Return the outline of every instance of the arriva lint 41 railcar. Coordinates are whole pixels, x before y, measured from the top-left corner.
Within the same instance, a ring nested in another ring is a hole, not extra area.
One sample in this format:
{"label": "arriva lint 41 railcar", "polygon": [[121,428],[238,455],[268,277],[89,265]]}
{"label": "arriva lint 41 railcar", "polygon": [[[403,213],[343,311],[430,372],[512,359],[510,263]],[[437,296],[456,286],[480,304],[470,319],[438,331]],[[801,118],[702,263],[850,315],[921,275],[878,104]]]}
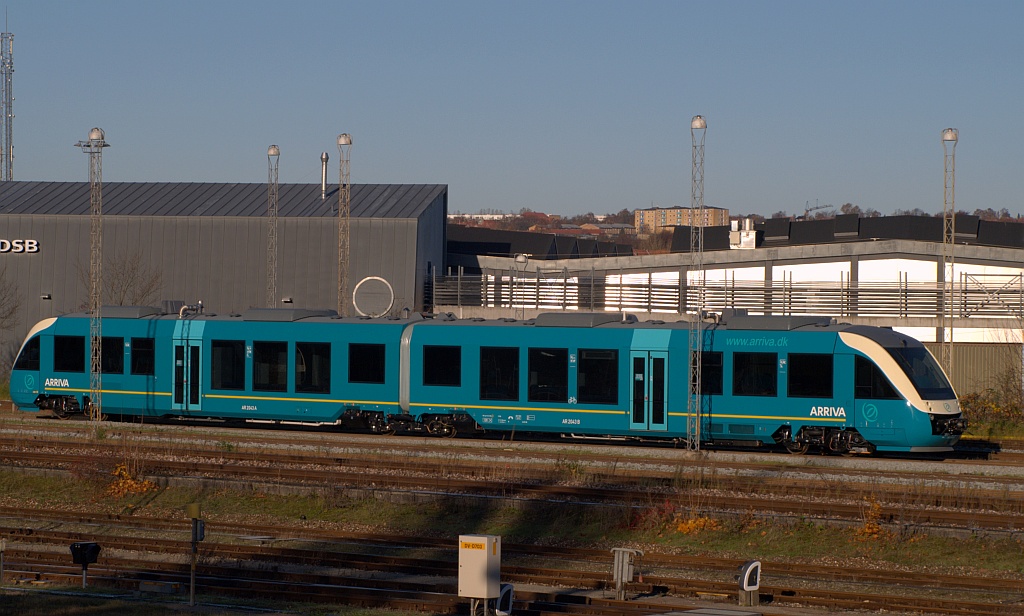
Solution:
{"label": "arriva lint 41 railcar", "polygon": [[[954,390],[936,361],[920,342],[889,329],[842,324],[820,317],[748,316],[731,312],[699,325],[694,336],[689,322],[639,321],[616,313],[547,313],[530,320],[460,320],[447,315],[385,319],[338,318],[331,310],[260,309],[224,316],[188,312],[165,314],[151,307],[105,307],[102,312],[101,412],[128,416],[202,418],[360,427],[383,433],[409,431],[448,436],[467,430],[542,432],[587,437],[686,441],[690,430],[705,445],[781,446],[793,452],[936,452],[952,450],[966,426]],[[11,375],[11,396],[18,408],[49,410],[61,418],[90,409],[90,315],[73,314],[41,321],[28,333]],[[700,357],[700,389],[690,363]]]}

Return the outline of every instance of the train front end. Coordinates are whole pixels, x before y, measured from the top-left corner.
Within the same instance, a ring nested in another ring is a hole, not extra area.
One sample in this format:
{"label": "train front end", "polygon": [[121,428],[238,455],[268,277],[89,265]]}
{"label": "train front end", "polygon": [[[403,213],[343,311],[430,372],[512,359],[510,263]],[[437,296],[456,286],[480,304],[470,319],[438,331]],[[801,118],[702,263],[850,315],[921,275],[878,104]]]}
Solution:
{"label": "train front end", "polygon": [[30,330],[21,347],[13,366],[10,381],[10,394],[12,402],[21,410],[30,411],[36,411],[40,408],[37,403],[40,397],[46,395],[47,388],[61,384],[57,383],[58,379],[46,379],[41,373],[41,337],[52,330],[57,322],[57,318],[48,318],[38,323]]}
{"label": "train front end", "polygon": [[910,337],[888,329],[855,326],[839,334],[842,342],[857,352],[855,405],[857,429],[865,439],[873,444],[878,451],[925,452],[949,452],[959,440],[968,425],[951,383],[936,360],[922,343]]}

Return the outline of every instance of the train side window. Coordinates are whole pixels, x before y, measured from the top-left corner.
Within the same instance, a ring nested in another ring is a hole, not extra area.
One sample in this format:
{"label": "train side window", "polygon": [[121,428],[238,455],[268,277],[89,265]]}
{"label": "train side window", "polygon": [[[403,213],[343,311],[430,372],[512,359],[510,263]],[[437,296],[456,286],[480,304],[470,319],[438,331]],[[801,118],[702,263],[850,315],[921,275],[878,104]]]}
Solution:
{"label": "train side window", "polygon": [[330,374],[331,348],[329,343],[296,342],[295,349],[295,392],[318,393],[326,394],[330,392]]}
{"label": "train side window", "polygon": [[349,362],[349,383],[385,384],[385,345],[381,344],[350,343],[348,356]]}
{"label": "train side window", "polygon": [[519,347],[480,347],[480,400],[487,400],[519,401]]}
{"label": "train side window", "polygon": [[85,372],[85,338],[81,336],[54,336],[54,344],[53,369],[57,372],[70,372],[81,373]]}
{"label": "train side window", "polygon": [[618,404],[618,351],[613,349],[579,349],[579,357],[577,383],[577,398],[580,403],[595,404]]}
{"label": "train side window", "polygon": [[[723,392],[723,352],[701,351],[700,355],[701,361],[701,395],[721,395]],[[691,375],[691,393],[693,390],[694,382]],[[693,353],[691,357],[691,365],[694,360],[696,353]]]}
{"label": "train side window", "polygon": [[855,359],[855,397],[862,399],[896,399],[900,397],[885,375],[870,359],[857,355]]}
{"label": "train side window", "polygon": [[757,353],[735,352],[733,356],[733,395],[773,397],[777,395],[777,353]]}
{"label": "train side window", "polygon": [[528,400],[532,402],[568,402],[568,350],[553,348],[530,348],[528,352],[528,365],[529,381]]}
{"label": "train side window", "polygon": [[101,370],[103,374],[124,374],[124,337],[109,337],[103,336],[101,344]]}
{"label": "train side window", "polygon": [[28,341],[24,346],[15,363],[14,370],[38,371],[40,368],[40,336],[35,336]]}
{"label": "train side window", "polygon": [[461,346],[444,346],[424,345],[423,350],[423,385],[428,386],[461,386]]}
{"label": "train side window", "polygon": [[254,341],[253,346],[253,389],[259,391],[267,391],[282,392],[287,391],[287,367],[288,355],[286,342]]}
{"label": "train side window", "polygon": [[788,396],[793,397],[804,397],[831,398],[833,394],[833,356],[829,354],[803,354],[789,353],[788,358]]}
{"label": "train side window", "polygon": [[130,343],[131,345],[131,360],[130,373],[133,375],[143,375],[150,376],[155,375],[155,339],[151,338],[132,338]]}
{"label": "train side window", "polygon": [[211,389],[224,390],[245,390],[245,342],[241,340],[211,340],[211,376],[210,385]]}

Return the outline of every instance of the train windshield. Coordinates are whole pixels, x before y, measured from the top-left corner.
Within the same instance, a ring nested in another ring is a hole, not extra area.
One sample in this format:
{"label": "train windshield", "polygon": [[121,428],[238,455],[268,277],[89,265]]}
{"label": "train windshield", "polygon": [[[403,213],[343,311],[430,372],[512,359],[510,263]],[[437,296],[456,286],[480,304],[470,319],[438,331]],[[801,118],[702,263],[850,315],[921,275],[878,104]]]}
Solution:
{"label": "train windshield", "polygon": [[951,386],[935,359],[925,347],[904,347],[900,348],[886,347],[886,349],[910,379],[924,400],[954,399],[955,395]]}

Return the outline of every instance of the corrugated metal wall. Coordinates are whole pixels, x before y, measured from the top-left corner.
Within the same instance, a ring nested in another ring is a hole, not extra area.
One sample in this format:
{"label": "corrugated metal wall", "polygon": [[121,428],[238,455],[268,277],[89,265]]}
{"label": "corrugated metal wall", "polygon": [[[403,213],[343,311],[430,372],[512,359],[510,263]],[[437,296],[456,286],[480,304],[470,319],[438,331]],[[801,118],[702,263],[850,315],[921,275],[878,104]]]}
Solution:
{"label": "corrugated metal wall", "polygon": [[[192,303],[201,299],[209,312],[228,313],[266,304],[267,221],[257,217],[221,217],[109,216],[104,218],[103,237],[106,277],[114,260],[139,256],[146,268],[161,272],[162,284],[152,303],[171,298]],[[0,359],[15,353],[28,329],[41,318],[78,311],[87,304],[90,241],[89,216],[16,215],[0,215],[0,239],[34,239],[40,244],[38,253],[0,253],[0,268],[6,268],[7,279],[15,284],[21,303],[17,327],[0,338]],[[355,218],[351,220],[349,291],[365,276],[381,276],[393,286],[395,297],[394,309],[422,310],[422,282],[427,263],[444,264],[443,234],[447,202],[441,198],[418,219]],[[337,308],[337,220],[333,218],[279,218],[276,305],[285,297],[293,298],[290,307]],[[424,232],[430,244],[421,247],[418,227],[431,226],[442,231]],[[48,293],[52,300],[39,299]]]}
{"label": "corrugated metal wall", "polygon": [[[1022,345],[1009,343],[954,343],[953,352],[953,386],[958,395],[981,392],[987,389],[999,388],[1002,379],[1012,375],[1019,380],[1022,374]],[[936,343],[924,343],[928,350],[937,358],[941,355],[940,345]]]}

